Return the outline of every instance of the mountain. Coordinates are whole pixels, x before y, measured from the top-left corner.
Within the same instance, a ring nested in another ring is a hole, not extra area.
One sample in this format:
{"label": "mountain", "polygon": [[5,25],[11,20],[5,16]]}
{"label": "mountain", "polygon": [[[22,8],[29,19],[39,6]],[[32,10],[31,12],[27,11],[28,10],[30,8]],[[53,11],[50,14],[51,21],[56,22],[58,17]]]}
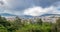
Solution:
{"label": "mountain", "polygon": [[0,13],[1,16],[16,16],[16,15],[5,13]]}
{"label": "mountain", "polygon": [[33,18],[35,16],[26,15],[22,15],[18,17],[23,18],[29,19],[27,18]]}
{"label": "mountain", "polygon": [[[10,17],[8,18],[13,17],[18,16],[16,15],[5,13],[0,13],[1,16],[6,17]],[[34,16],[26,15],[21,15],[17,17],[24,18],[32,18]]]}
{"label": "mountain", "polygon": [[60,14],[42,14],[44,15],[40,15],[43,16],[60,16]]}
{"label": "mountain", "polygon": [[[26,19],[30,18],[39,17],[37,18],[44,16],[42,17],[47,16],[60,16],[60,14],[42,14],[44,15],[37,16],[25,15],[21,15],[17,17],[24,18],[28,18]],[[1,13],[0,15],[6,17],[14,17],[18,15],[16,15],[5,13]]]}

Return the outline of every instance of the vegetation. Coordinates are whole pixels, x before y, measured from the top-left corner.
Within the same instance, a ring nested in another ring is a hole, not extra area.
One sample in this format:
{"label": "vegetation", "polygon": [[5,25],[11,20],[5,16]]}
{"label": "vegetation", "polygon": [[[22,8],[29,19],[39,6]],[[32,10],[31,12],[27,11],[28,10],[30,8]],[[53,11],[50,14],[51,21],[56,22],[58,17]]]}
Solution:
{"label": "vegetation", "polygon": [[[25,22],[24,20],[22,24],[22,21],[20,20],[23,20],[18,17],[15,17],[17,18],[13,21],[8,21],[3,17],[0,16],[0,32],[60,32],[60,19],[58,19],[56,23],[43,22],[41,19],[37,19],[36,21],[37,22],[32,24],[32,22],[28,21]],[[29,24],[26,22],[31,22]]]}

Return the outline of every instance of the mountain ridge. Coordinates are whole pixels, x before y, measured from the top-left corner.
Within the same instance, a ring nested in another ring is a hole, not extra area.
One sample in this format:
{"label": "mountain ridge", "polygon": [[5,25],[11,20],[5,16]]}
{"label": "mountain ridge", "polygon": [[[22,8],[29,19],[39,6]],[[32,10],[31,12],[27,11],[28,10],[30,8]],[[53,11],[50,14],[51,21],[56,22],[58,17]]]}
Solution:
{"label": "mountain ridge", "polygon": [[[60,14],[42,14],[44,15],[37,16],[25,15],[21,15],[17,17],[28,18],[38,17],[47,16],[60,16]],[[5,13],[1,13],[0,15],[3,16],[12,16],[10,17],[14,16],[18,16],[16,15]]]}

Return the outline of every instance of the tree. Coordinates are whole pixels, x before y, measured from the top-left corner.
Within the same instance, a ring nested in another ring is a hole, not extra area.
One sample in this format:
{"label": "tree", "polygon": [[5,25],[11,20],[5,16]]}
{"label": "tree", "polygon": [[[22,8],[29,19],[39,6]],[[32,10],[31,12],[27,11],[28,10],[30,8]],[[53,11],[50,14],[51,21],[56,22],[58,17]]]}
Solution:
{"label": "tree", "polygon": [[[7,31],[9,27],[10,26],[11,26],[10,22],[7,21],[6,18],[0,16],[0,31],[4,32],[3,31],[4,30],[5,31],[6,30]],[[1,29],[2,27],[2,30]]]}
{"label": "tree", "polygon": [[7,29],[8,28],[6,28],[2,25],[0,25],[0,32],[8,32]]}
{"label": "tree", "polygon": [[60,32],[60,17],[56,22],[57,32]]}
{"label": "tree", "polygon": [[37,19],[37,24],[42,25],[43,21],[41,19]]}
{"label": "tree", "polygon": [[54,24],[52,24],[51,28],[51,32],[57,32],[57,28],[56,23]]}
{"label": "tree", "polygon": [[10,24],[5,18],[0,16],[0,24],[4,26],[5,27],[10,26]]}
{"label": "tree", "polygon": [[15,29],[19,29],[22,25],[21,23],[21,19],[17,16],[14,22],[13,21],[13,26]]}

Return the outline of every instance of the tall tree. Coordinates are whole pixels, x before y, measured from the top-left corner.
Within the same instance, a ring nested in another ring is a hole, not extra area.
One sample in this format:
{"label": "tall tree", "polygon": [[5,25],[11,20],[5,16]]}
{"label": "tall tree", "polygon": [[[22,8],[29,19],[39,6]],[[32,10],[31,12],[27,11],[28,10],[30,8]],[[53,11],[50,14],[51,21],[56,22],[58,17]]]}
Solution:
{"label": "tall tree", "polygon": [[10,24],[5,18],[0,16],[0,24],[6,27],[9,26],[10,26]]}
{"label": "tall tree", "polygon": [[56,23],[57,27],[56,25],[57,28],[57,32],[60,32],[60,18],[59,18]]}
{"label": "tall tree", "polygon": [[16,29],[17,29],[22,26],[21,21],[21,19],[17,16],[13,24],[13,27],[14,25]]}
{"label": "tall tree", "polygon": [[43,22],[42,19],[37,19],[37,24],[42,25]]}

